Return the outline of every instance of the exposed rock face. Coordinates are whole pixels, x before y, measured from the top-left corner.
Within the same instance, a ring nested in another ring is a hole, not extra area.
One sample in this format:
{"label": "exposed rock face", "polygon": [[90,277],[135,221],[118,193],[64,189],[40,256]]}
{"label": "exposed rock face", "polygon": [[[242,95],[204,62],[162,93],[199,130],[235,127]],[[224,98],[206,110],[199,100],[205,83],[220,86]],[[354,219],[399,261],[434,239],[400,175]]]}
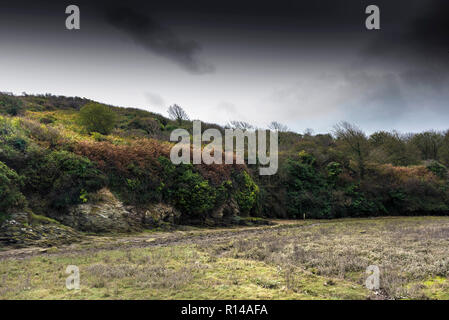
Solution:
{"label": "exposed rock face", "polygon": [[181,216],[181,212],[169,205],[160,203],[149,206],[143,213],[142,218],[142,222],[145,227],[157,226],[167,222],[170,223],[176,223]]}
{"label": "exposed rock face", "polygon": [[51,246],[65,244],[69,244],[80,240],[82,236],[71,228],[63,225],[49,218],[38,216],[24,212],[18,212],[12,214],[10,218],[3,222],[0,228],[0,242],[6,245],[21,246],[27,246],[31,245],[42,246]]}
{"label": "exposed rock face", "polygon": [[[123,232],[130,232],[139,231],[144,228],[165,227],[181,222],[181,212],[172,206],[164,203],[151,204],[145,207],[124,206],[108,189],[104,188],[96,194],[97,201],[90,202],[71,207],[65,214],[53,214],[55,220],[42,216],[37,216],[32,213],[22,212],[15,213],[0,226],[0,244],[23,246],[35,245],[42,246],[48,246],[73,243],[81,239],[82,235],[75,230],[96,233]],[[215,226],[233,224],[235,219],[239,214],[239,207],[234,199],[230,199],[220,207],[212,212],[209,217],[198,219],[197,223]],[[190,223],[196,222],[191,218],[183,222]]]}
{"label": "exposed rock face", "polygon": [[[169,204],[159,203],[143,207],[125,206],[107,189],[102,189],[96,195],[97,201],[90,202],[71,207],[68,211],[63,214],[54,215],[55,220],[41,216],[37,216],[31,213],[19,212],[14,214],[0,226],[0,243],[20,245],[42,245],[46,246],[71,243],[80,239],[81,235],[75,230],[94,233],[125,232],[139,231],[144,228],[165,227],[181,222],[181,212]],[[213,212],[209,217],[198,221],[199,224],[206,224],[211,226],[232,224],[239,213],[239,207],[234,199],[231,199]],[[193,223],[191,219],[183,222]]]}
{"label": "exposed rock face", "polygon": [[211,217],[215,219],[221,219],[225,217],[229,217],[228,218],[236,216],[239,214],[239,209],[238,205],[235,200],[232,198],[229,200],[220,207],[213,212],[212,211]]}
{"label": "exposed rock face", "polygon": [[116,232],[129,232],[141,230],[141,225],[140,218],[126,209],[120,201],[107,189],[101,189],[97,195],[99,199],[96,203],[87,203],[78,205],[70,208],[68,213],[60,216],[56,217],[60,222],[81,231],[97,233]]}

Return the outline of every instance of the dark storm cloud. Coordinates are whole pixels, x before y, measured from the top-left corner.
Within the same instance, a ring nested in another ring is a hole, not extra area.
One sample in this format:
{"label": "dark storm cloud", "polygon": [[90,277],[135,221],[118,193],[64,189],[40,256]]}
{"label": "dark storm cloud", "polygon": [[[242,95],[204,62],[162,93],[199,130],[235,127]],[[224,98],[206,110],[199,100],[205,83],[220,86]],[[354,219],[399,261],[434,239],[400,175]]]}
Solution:
{"label": "dark storm cloud", "polygon": [[[445,0],[431,0],[424,2],[410,2],[409,6],[403,3],[402,15],[397,15],[397,20],[393,19],[380,30],[364,49],[361,56],[364,61],[375,66],[387,63],[403,69],[399,74],[403,81],[412,86],[428,86],[439,91],[444,86],[449,77],[449,2]],[[385,4],[381,9],[381,17],[383,12],[388,13],[389,5]]]}
{"label": "dark storm cloud", "polygon": [[413,41],[418,45],[433,49],[434,48],[438,49],[445,48],[447,53],[449,53],[449,1],[445,0],[432,0],[429,5],[425,7],[423,14],[414,18],[411,24],[409,36],[411,41]]}
{"label": "dark storm cloud", "polygon": [[[386,129],[445,128],[449,114],[447,103],[449,99],[449,0],[276,0],[198,0],[191,2],[180,0],[125,1],[101,0],[48,1],[48,5],[29,0],[4,0],[0,6],[0,34],[3,38],[0,63],[14,75],[20,70],[20,76],[12,77],[4,72],[0,79],[10,92],[56,90],[96,97],[125,105],[146,106],[164,112],[171,100],[180,103],[199,118],[214,122],[231,120],[237,117],[261,127],[274,119],[284,122],[292,129],[311,127],[323,133],[340,120],[349,120],[371,130]],[[83,73],[80,81],[61,86],[62,68],[57,62],[67,61],[69,57],[79,64],[79,69]],[[65,5],[78,4],[81,10],[81,30],[72,32],[64,29]],[[365,29],[366,7],[372,4],[378,5],[381,13],[381,31]],[[46,82],[25,82],[36,77],[34,72],[45,69]],[[212,60],[218,71],[206,77],[192,76],[214,70],[203,62]],[[95,87],[84,80],[86,72],[95,80]],[[126,47],[126,38],[133,40],[139,45]],[[142,49],[152,54],[141,56]],[[165,62],[152,55],[164,56]],[[183,68],[170,68],[175,63]]]}
{"label": "dark storm cloud", "polygon": [[181,39],[173,32],[168,28],[160,24],[151,17],[131,8],[115,8],[106,10],[105,16],[108,23],[131,36],[137,44],[152,52],[165,57],[176,63],[191,73],[198,74],[210,73],[214,71],[214,67],[205,63],[199,59],[197,55],[201,51],[201,47],[197,42],[192,40],[186,41]]}

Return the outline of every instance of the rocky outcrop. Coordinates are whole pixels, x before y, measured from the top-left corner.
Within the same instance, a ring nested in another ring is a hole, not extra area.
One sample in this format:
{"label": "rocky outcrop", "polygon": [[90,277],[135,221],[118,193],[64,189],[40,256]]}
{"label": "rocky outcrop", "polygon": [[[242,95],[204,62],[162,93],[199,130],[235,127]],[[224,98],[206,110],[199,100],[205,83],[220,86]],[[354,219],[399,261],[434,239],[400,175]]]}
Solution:
{"label": "rocky outcrop", "polygon": [[[0,231],[0,241],[27,245],[32,242],[48,240],[48,244],[57,241],[67,243],[72,242],[81,237],[77,231],[92,233],[123,233],[140,231],[146,229],[164,227],[170,227],[175,224],[184,223],[190,224],[195,223],[190,216],[181,220],[181,212],[169,204],[159,203],[142,207],[126,206],[113,195],[108,189],[104,188],[94,195],[95,200],[69,208],[67,212],[61,213],[54,212],[51,216],[58,221],[44,217],[33,215],[35,217],[40,217],[41,223],[30,224],[30,218],[28,213],[17,213],[3,224]],[[214,226],[234,224],[239,214],[239,207],[234,199],[231,199],[213,211],[210,216],[200,219],[196,223]]]}
{"label": "rocky outcrop", "polygon": [[159,203],[150,206],[141,211],[142,213],[142,220],[143,226],[147,228],[152,227],[159,226],[165,223],[169,223],[173,224],[177,222],[181,216],[181,212],[174,208],[173,206],[161,203]]}
{"label": "rocky outcrop", "polygon": [[68,213],[54,218],[64,224],[81,231],[96,233],[121,232],[130,232],[137,231],[142,229],[141,222],[141,218],[131,211],[127,210],[121,202],[107,189],[102,189],[96,195],[97,201],[78,205],[70,208]]}
{"label": "rocky outcrop", "polygon": [[170,205],[161,203],[151,205],[143,207],[125,206],[107,189],[101,189],[95,196],[96,201],[81,204],[70,208],[66,214],[55,217],[58,221],[75,229],[86,232],[99,233],[122,232],[130,232],[139,231],[145,228],[151,228],[158,227],[165,224],[173,224],[177,223],[182,213]]}
{"label": "rocky outcrop", "polygon": [[217,209],[212,212],[211,216],[212,218],[217,219],[230,218],[238,215],[239,213],[239,209],[238,205],[235,200],[232,198],[226,202],[221,206]]}
{"label": "rocky outcrop", "polygon": [[42,216],[38,216],[31,213],[23,212],[17,212],[12,214],[9,218],[2,223],[0,227],[0,244],[5,245],[10,245],[20,247],[33,245],[36,246],[55,246],[65,244],[69,244],[80,240],[83,237],[77,232],[71,228],[63,225],[54,220]]}

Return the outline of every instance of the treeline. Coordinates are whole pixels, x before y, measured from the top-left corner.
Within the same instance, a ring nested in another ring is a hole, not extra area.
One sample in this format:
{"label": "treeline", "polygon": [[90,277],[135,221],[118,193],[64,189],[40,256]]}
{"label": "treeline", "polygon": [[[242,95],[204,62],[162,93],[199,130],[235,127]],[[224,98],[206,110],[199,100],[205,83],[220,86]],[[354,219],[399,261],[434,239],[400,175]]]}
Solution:
{"label": "treeline", "polygon": [[[170,144],[167,139],[174,128],[192,129],[192,124],[186,112],[177,105],[169,110],[170,118],[143,110],[108,106],[80,98],[70,98],[47,95],[40,96],[0,94],[0,161],[0,220],[15,210],[29,210],[41,215],[57,216],[65,213],[70,206],[95,200],[95,192],[107,186],[126,205],[144,208],[150,204],[161,202],[171,204],[181,212],[184,221],[200,221],[213,217],[231,215],[290,218],[324,218],[389,215],[437,215],[449,213],[449,187],[447,169],[449,162],[449,132],[430,131],[417,134],[404,134],[382,131],[367,135],[353,124],[341,123],[330,134],[294,133],[278,122],[271,122],[270,129],[279,131],[279,171],[274,176],[259,176],[257,166],[231,165],[173,165],[169,160]],[[253,128],[249,123],[233,120],[228,126],[246,130]],[[216,124],[204,124],[201,129],[214,128],[225,130]]]}
{"label": "treeline", "polygon": [[449,187],[447,169],[449,162],[449,133],[432,131],[415,134],[402,134],[395,132],[378,131],[368,136],[360,128],[345,122],[335,126],[333,134],[317,135],[306,134],[300,136],[290,133],[280,133],[281,141],[281,165],[279,173],[276,177],[262,178],[259,182],[266,196],[262,201],[264,215],[269,215],[288,217],[307,217],[326,218],[358,216],[399,215],[436,215],[449,213]]}

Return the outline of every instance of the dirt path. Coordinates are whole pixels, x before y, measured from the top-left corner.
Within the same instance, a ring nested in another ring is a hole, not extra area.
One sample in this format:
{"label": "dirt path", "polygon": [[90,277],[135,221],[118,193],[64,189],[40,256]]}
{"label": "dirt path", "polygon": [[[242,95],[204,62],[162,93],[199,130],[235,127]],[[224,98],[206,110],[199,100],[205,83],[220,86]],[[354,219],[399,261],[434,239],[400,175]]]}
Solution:
{"label": "dirt path", "polygon": [[138,235],[120,236],[87,236],[80,242],[64,246],[48,248],[36,247],[32,247],[0,251],[0,260],[11,259],[24,259],[38,255],[49,256],[69,254],[92,253],[104,250],[111,250],[163,246],[173,245],[215,243],[228,241],[236,238],[276,231],[285,228],[298,228],[309,227],[320,224],[325,222],[318,223],[312,221],[294,220],[271,220],[275,225],[266,226],[210,229],[203,229],[191,231],[183,231],[144,233]]}

